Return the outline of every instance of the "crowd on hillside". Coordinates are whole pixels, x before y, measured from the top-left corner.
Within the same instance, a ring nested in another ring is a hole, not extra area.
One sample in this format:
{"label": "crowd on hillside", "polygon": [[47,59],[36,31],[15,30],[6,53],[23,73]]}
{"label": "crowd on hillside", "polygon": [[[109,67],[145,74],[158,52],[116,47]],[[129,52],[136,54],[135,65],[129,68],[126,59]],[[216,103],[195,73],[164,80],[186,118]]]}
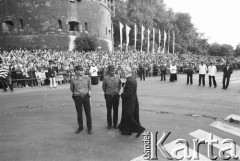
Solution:
{"label": "crowd on hillside", "polygon": [[155,54],[136,51],[123,52],[117,51],[111,53],[102,51],[84,52],[80,52],[74,51],[70,52],[66,51],[44,50],[30,50],[22,49],[18,50],[13,50],[9,51],[1,50],[0,53],[1,61],[5,66],[9,67],[9,76],[11,79],[14,87],[21,87],[30,85],[33,86],[48,84],[48,75],[47,70],[49,66],[49,61],[53,62],[57,72],[57,81],[60,83],[64,83],[68,82],[72,75],[74,75],[74,66],[81,65],[84,67],[86,74],[89,74],[89,70],[92,64],[96,65],[98,69],[98,77],[99,75],[101,80],[103,76],[107,74],[107,67],[110,65],[114,65],[116,68],[118,73],[121,74],[121,67],[127,65],[138,71],[140,68],[144,68],[146,71],[146,76],[159,76],[159,67],[161,63],[166,64],[167,67],[174,61],[178,68],[178,73],[184,73],[184,68],[190,63],[192,63],[196,73],[198,65],[202,60],[206,64],[212,62],[217,66],[218,70],[221,70],[221,66],[229,60],[235,69],[240,69],[240,57],[237,57],[231,60],[225,57],[211,56],[206,55],[182,54],[161,54],[157,53]]}

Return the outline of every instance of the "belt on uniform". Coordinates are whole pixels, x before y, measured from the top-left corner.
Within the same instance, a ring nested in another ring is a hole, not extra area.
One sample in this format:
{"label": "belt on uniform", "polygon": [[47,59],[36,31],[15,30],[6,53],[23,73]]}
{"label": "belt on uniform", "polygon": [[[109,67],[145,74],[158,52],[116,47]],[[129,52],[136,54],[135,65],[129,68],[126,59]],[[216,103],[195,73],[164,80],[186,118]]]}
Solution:
{"label": "belt on uniform", "polygon": [[106,96],[109,96],[114,97],[120,95],[118,94],[111,94],[113,95],[106,94]]}
{"label": "belt on uniform", "polygon": [[88,95],[89,94],[75,94],[72,96],[79,96],[83,98],[84,97]]}

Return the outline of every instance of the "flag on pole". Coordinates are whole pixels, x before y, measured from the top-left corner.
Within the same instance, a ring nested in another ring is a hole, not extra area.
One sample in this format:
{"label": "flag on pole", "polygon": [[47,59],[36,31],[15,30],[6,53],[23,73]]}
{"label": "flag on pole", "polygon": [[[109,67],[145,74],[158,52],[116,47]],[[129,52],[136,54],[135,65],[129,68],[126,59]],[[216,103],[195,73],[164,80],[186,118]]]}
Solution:
{"label": "flag on pole", "polygon": [[167,35],[164,29],[164,39],[163,50],[163,54],[165,51],[165,45],[167,37]]}
{"label": "flag on pole", "polygon": [[120,49],[122,52],[122,40],[123,42],[122,33],[123,25],[120,21],[119,23],[120,29]]}
{"label": "flag on pole", "polygon": [[158,49],[158,53],[160,53],[161,48],[160,44],[161,46],[161,31],[159,29],[159,42]]}
{"label": "flag on pole", "polygon": [[149,53],[150,42],[149,33],[150,35],[150,30],[148,28],[148,33],[147,37],[148,35],[147,40],[148,38],[147,47],[147,53]]}
{"label": "flag on pole", "polygon": [[168,30],[168,50],[167,51],[169,55],[170,43],[170,30]]}
{"label": "flag on pole", "polygon": [[124,25],[126,26],[126,53],[128,51],[129,37],[129,33],[131,29],[128,25]]}
{"label": "flag on pole", "polygon": [[153,37],[152,50],[153,55],[155,51],[154,47],[155,43],[155,30],[153,26]]}
{"label": "flag on pole", "polygon": [[175,32],[173,30],[173,55],[175,52]]}
{"label": "flag on pole", "polygon": [[134,45],[136,51],[137,38],[137,26],[138,25],[134,24],[134,42],[135,40]]}
{"label": "flag on pole", "polygon": [[142,49],[144,37],[144,31],[145,29],[143,25],[142,24],[141,33],[141,51],[142,53]]}

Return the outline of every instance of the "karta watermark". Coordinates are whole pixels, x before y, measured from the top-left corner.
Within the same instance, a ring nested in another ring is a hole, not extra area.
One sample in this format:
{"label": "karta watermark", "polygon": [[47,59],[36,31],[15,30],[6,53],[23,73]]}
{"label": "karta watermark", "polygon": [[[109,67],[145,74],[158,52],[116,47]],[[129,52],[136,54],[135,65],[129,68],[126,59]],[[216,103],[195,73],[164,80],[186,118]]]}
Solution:
{"label": "karta watermark", "polygon": [[[213,139],[213,134],[210,134],[208,139],[207,140],[201,139],[194,139],[192,140],[193,144],[193,153],[191,156],[189,153],[189,142],[184,139],[176,139],[174,142],[176,146],[177,147],[173,148],[167,150],[163,145],[171,133],[172,132],[165,133],[164,131],[163,133],[159,140],[158,139],[158,132],[153,133],[151,132],[147,132],[143,133],[143,135],[144,139],[143,140],[144,145],[143,158],[146,160],[158,160],[158,152],[160,152],[166,159],[171,160],[175,159],[180,160],[184,159],[184,158],[189,160],[191,159],[196,160],[200,160],[199,155],[199,147],[202,143],[207,145],[207,152],[208,158],[212,160],[216,160],[220,158],[224,160],[228,160],[232,158],[237,160],[239,157],[236,153],[236,143],[231,139],[224,139],[220,142],[219,140],[215,139]],[[218,152],[218,156],[214,155],[213,152],[213,144],[218,144],[225,145],[227,146],[220,146],[222,147]],[[179,154],[182,150],[183,153]]]}

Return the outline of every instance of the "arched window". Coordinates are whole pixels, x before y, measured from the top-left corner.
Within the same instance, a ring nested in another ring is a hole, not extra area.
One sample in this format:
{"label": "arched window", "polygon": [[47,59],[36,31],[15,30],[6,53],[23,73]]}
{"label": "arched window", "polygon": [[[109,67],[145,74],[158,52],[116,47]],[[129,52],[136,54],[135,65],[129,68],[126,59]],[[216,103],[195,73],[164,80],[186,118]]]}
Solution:
{"label": "arched window", "polygon": [[58,26],[60,27],[58,27],[61,31],[62,29],[62,20],[58,20]]}
{"label": "arched window", "polygon": [[75,21],[70,21],[69,24],[70,28],[69,31],[79,31],[79,23]]}
{"label": "arched window", "polygon": [[24,19],[19,19],[20,25],[20,29],[24,30],[23,29],[24,27],[23,20]]}
{"label": "arched window", "polygon": [[85,22],[85,31],[88,31],[88,24],[89,23]]}

